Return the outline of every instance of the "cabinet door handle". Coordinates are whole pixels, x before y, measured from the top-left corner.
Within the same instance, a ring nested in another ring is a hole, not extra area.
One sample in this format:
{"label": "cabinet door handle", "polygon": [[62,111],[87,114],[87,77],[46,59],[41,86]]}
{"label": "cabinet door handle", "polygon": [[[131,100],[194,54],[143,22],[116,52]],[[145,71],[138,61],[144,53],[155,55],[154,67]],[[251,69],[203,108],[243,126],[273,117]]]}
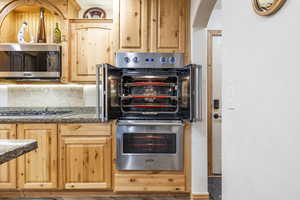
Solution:
{"label": "cabinet door handle", "polygon": [[130,182],[135,182],[137,180],[133,178],[132,179],[131,177]]}

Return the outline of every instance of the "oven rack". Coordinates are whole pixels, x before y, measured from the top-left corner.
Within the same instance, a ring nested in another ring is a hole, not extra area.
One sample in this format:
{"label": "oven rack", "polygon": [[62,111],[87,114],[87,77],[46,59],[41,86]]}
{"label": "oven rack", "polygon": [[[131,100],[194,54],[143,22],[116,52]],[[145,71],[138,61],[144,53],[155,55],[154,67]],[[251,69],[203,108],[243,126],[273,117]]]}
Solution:
{"label": "oven rack", "polygon": [[130,95],[126,96],[121,96],[121,99],[143,99],[147,98],[162,99],[176,99],[179,97],[175,96],[159,95],[158,96],[146,95]]}
{"label": "oven rack", "polygon": [[124,86],[127,87],[131,87],[146,86],[155,86],[170,87],[174,87],[175,85],[174,83],[158,82],[154,82],[150,81],[152,82],[138,82],[124,83]]}
{"label": "oven rack", "polygon": [[123,107],[132,108],[175,108],[178,106],[174,105],[170,105],[154,104],[132,104],[130,105],[123,105]]}

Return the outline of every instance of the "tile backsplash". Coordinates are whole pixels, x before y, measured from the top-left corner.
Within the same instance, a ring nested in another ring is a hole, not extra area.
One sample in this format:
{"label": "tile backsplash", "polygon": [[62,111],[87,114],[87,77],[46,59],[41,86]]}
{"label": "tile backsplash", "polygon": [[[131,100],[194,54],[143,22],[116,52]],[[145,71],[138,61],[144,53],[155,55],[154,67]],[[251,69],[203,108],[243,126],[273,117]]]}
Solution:
{"label": "tile backsplash", "polygon": [[8,102],[7,93],[7,89],[9,88],[0,86],[0,107],[4,107],[8,104],[7,100]]}
{"label": "tile backsplash", "polygon": [[83,85],[85,86],[77,85],[0,85],[0,107],[75,107],[92,106],[96,106],[96,85]]}

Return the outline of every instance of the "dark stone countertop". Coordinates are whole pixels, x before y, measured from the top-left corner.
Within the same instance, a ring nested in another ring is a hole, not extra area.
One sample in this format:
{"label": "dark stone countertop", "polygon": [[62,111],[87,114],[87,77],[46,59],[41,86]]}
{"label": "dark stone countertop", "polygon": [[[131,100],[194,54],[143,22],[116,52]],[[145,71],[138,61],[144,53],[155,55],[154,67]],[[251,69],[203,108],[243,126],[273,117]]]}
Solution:
{"label": "dark stone countertop", "polygon": [[37,141],[33,140],[9,139],[0,139],[0,165],[2,164],[18,157],[33,150],[37,149],[38,146]]}
{"label": "dark stone countertop", "polygon": [[[98,119],[96,112],[96,107],[56,107],[41,108],[21,107],[5,107],[0,109],[0,123],[98,123],[102,122]],[[30,112],[39,113],[38,115],[34,114]]]}

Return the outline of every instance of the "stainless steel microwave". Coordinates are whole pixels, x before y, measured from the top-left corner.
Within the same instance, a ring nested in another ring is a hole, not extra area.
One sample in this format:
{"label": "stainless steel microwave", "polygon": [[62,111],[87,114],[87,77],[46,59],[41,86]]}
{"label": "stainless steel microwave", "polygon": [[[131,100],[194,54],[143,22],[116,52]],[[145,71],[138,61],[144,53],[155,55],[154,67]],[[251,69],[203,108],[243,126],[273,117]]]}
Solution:
{"label": "stainless steel microwave", "polygon": [[59,80],[61,75],[61,45],[31,44],[0,44],[0,78],[4,79],[37,80]]}

